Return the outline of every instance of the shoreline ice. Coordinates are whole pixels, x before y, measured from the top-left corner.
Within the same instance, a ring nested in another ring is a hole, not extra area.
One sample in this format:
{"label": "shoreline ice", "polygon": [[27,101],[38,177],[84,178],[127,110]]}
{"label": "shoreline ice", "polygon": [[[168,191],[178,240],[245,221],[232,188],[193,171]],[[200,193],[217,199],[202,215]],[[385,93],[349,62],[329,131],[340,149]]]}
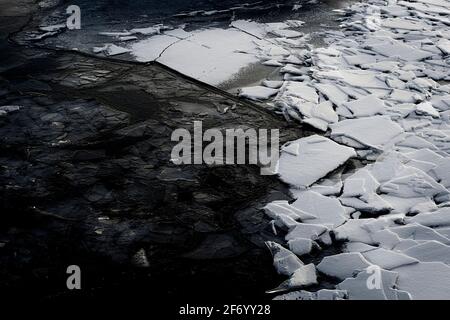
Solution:
{"label": "shoreline ice", "polygon": [[[274,98],[267,97],[267,104],[272,104],[276,110],[295,121],[308,124],[322,131],[329,132],[330,145],[325,148],[309,147],[308,141],[314,137],[303,138],[290,143],[303,146],[295,149],[290,144],[279,161],[280,178],[295,187],[292,191],[297,200],[285,208],[293,207],[302,211],[304,215],[284,219],[283,211],[271,206],[270,215],[276,222],[276,227],[287,232],[285,245],[300,257],[311,253],[308,241],[313,241],[319,247],[327,247],[337,242],[345,242],[344,253],[327,256],[315,267],[320,274],[339,279],[339,283],[330,295],[322,296],[321,291],[308,293],[306,284],[300,290],[277,296],[276,300],[317,299],[388,299],[392,300],[415,299],[450,299],[450,212],[450,176],[448,169],[450,165],[450,55],[450,22],[444,17],[450,13],[450,1],[444,0],[385,1],[381,0],[370,0],[363,3],[358,3],[343,11],[341,30],[329,32],[327,39],[328,47],[313,50],[308,54],[285,41],[278,41],[280,55],[271,55],[266,51],[265,61],[280,65],[285,81]],[[348,160],[347,154],[341,150],[344,146],[368,164],[349,175],[327,175]],[[373,291],[367,286],[368,270],[373,266],[380,268],[383,286]],[[327,115],[337,114],[338,119],[331,121],[312,111],[326,103],[330,104]],[[331,212],[340,212],[334,225],[322,220]],[[310,193],[316,194],[313,208],[307,205]],[[325,204],[329,201],[337,201],[334,210]],[[286,61],[287,56],[300,62],[294,65]]]}

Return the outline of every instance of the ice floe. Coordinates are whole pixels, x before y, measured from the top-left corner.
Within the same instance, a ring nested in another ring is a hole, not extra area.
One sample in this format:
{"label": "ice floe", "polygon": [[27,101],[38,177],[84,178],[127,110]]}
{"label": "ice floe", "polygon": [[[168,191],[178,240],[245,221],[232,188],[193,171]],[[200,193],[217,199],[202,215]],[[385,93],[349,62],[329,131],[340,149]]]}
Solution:
{"label": "ice floe", "polygon": [[299,154],[297,156],[287,152],[282,152],[279,162],[279,174],[281,179],[286,182],[297,188],[308,187],[322,178],[332,171],[336,169],[343,164],[350,158],[356,156],[355,151],[351,148],[340,145],[327,138],[316,135],[309,137],[300,139],[289,144],[292,145],[298,145]]}

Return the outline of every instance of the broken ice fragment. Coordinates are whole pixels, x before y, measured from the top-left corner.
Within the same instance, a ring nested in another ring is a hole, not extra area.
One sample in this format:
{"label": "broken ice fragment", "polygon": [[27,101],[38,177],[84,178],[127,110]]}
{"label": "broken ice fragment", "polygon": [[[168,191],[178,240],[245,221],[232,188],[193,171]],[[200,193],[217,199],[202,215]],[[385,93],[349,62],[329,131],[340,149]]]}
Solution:
{"label": "broken ice fragment", "polygon": [[277,91],[279,90],[270,88],[263,86],[255,86],[253,87],[249,87],[240,89],[239,96],[243,98],[247,98],[248,99],[257,101],[266,100],[275,95],[279,92]]}
{"label": "broken ice fragment", "polygon": [[309,186],[325,176],[330,172],[336,169],[352,157],[356,156],[354,149],[340,145],[324,137],[316,135],[291,142],[299,145],[299,155],[297,156],[284,152],[282,154],[279,161],[279,174],[282,180],[298,188]]}
{"label": "broken ice fragment", "polygon": [[352,277],[358,273],[364,270],[372,264],[364,258],[361,253],[343,253],[337,255],[325,257],[322,261],[317,267],[318,271],[332,277],[337,278],[343,280]]}
{"label": "broken ice fragment", "polygon": [[285,291],[294,289],[298,289],[309,286],[318,284],[317,277],[316,268],[314,264],[307,264],[309,265],[302,266],[293,273],[290,278],[284,282],[278,287],[272,290],[270,290],[266,293],[273,293]]}
{"label": "broken ice fragment", "polygon": [[365,97],[354,101],[347,102],[343,104],[352,114],[356,118],[373,116],[379,114],[384,114],[386,107],[385,103],[380,99],[373,95],[369,95]]}
{"label": "broken ice fragment", "polygon": [[304,266],[303,262],[294,254],[280,245],[274,242],[266,242],[267,246],[271,252],[274,260],[274,265],[278,273],[282,275],[290,276],[295,273],[298,269]]}

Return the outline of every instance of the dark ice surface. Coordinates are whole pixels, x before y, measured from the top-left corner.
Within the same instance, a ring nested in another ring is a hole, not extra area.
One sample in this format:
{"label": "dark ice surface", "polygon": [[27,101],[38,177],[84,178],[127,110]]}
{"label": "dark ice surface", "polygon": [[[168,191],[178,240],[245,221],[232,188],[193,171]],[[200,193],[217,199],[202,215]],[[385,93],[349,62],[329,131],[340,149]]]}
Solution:
{"label": "dark ice surface", "polygon": [[[30,14],[37,8],[32,0],[13,0],[0,3],[0,105],[21,105],[21,109],[0,119],[0,294],[21,299],[56,301],[79,295],[85,298],[118,301],[122,299],[188,301],[244,301],[271,299],[264,292],[280,283],[272,267],[272,260],[263,242],[275,239],[268,220],[260,209],[265,203],[277,199],[291,199],[288,190],[276,177],[263,177],[256,166],[209,167],[205,165],[179,168],[170,164],[171,132],[175,128],[192,126],[193,120],[203,120],[205,128],[280,128],[283,143],[312,133],[308,130],[225,93],[158,66],[108,60],[72,52],[17,46],[11,39],[12,34],[33,24]],[[165,8],[162,2],[148,1],[143,8],[134,1],[114,1],[129,18],[146,13],[145,8],[158,8],[153,17],[191,10],[192,3],[180,0],[176,8]],[[83,271],[83,291],[70,293],[65,286],[67,265],[79,264]],[[84,1],[93,6],[91,24],[97,19],[121,25],[123,21],[106,20],[103,11],[116,18],[119,10],[104,8],[106,2]],[[203,1],[202,8],[209,9],[213,2]],[[322,285],[332,280],[323,278]],[[320,259],[313,255],[311,261]]]}

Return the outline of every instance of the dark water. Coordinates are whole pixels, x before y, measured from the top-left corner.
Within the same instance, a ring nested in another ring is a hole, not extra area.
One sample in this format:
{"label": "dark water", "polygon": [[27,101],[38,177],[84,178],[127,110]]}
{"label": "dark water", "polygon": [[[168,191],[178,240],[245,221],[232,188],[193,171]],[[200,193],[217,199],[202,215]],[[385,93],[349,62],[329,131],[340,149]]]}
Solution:
{"label": "dark water", "polygon": [[280,0],[276,1],[270,0],[253,1],[231,0],[172,0],[168,1],[152,0],[133,0],[129,1],[123,0],[99,0],[95,1],[89,0],[76,0],[69,3],[79,5],[81,9],[93,13],[91,17],[95,18],[97,13],[101,13],[102,16],[124,20],[131,20],[140,16],[145,15],[151,18],[167,19],[174,15],[187,12],[198,11],[225,10],[232,8],[237,12],[247,13],[251,13],[255,11],[272,9],[274,14],[288,7],[291,9],[294,4],[301,3],[301,0]]}

